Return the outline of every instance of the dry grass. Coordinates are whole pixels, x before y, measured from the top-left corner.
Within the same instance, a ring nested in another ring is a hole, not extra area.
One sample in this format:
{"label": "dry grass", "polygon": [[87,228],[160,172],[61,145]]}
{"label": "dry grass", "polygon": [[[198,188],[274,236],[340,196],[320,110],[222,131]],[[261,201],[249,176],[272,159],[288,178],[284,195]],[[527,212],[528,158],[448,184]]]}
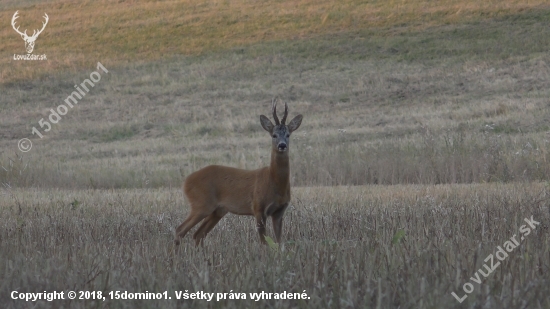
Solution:
{"label": "dry grass", "polygon": [[[550,214],[548,185],[534,183],[527,185],[451,185],[429,186],[308,187],[294,190],[294,201],[285,217],[284,244],[277,253],[259,244],[253,218],[230,215],[224,218],[206,239],[204,248],[195,249],[191,237],[185,237],[178,251],[172,251],[173,228],[182,221],[187,212],[181,191],[164,189],[134,190],[13,190],[13,196],[0,199],[0,261],[0,272],[4,278],[0,290],[0,302],[7,308],[28,308],[30,304],[9,299],[11,290],[31,292],[58,290],[84,290],[108,292],[114,290],[169,292],[172,297],[170,301],[80,301],[38,302],[39,308],[92,308],[254,308],[261,307],[284,308],[516,308],[546,308],[550,305],[548,276],[550,247],[548,241]],[[453,291],[462,296],[461,287],[483,264],[482,260],[516,233],[525,217],[542,222],[490,276],[482,281],[461,305],[450,295]],[[173,292],[180,290],[218,292],[254,292],[307,292],[311,299],[307,301],[244,301],[228,300],[219,302],[193,301],[176,301]]]}
{"label": "dry grass", "polygon": [[[39,24],[44,10],[50,15],[50,23],[38,40],[36,53],[47,53],[49,61],[30,64],[0,58],[0,183],[3,187],[0,205],[0,303],[7,308],[205,308],[547,308],[549,304],[549,151],[550,7],[546,1],[338,1],[272,1],[268,4],[255,1],[117,1],[28,1],[0,3],[0,16],[7,21],[19,9],[23,28]],[[172,248],[173,228],[182,222],[188,210],[179,187],[187,174],[212,163],[251,169],[268,164],[269,138],[259,125],[259,114],[268,114],[273,95],[288,100],[292,115],[304,113],[303,125],[291,138],[292,205],[285,218],[284,245],[277,251],[259,245],[252,217],[226,216],[209,235],[203,248],[195,249],[189,236],[177,252]],[[261,301],[187,302],[175,301],[77,301],[26,303],[9,299],[13,289],[28,292],[75,290],[169,291],[242,292],[308,292],[310,301]],[[482,266],[483,259],[517,232],[523,219],[531,216],[542,224],[460,305],[452,296]],[[92,71],[99,60],[110,70],[91,92],[40,140],[29,133]],[[8,25],[0,30],[4,55],[23,50],[23,43]],[[17,152],[17,139],[30,137],[34,144],[30,153]]]}
{"label": "dry grass", "polygon": [[[291,113],[304,113],[304,123],[292,138],[292,176],[294,185],[315,185],[502,182],[547,180],[549,175],[548,110],[550,29],[546,26],[550,11],[543,3],[511,1],[488,4],[467,1],[419,2],[393,3],[385,1],[363,5],[378,5],[379,9],[354,10],[354,5],[345,3],[323,11],[328,2],[298,2],[295,15],[311,11],[311,18],[291,18],[286,24],[279,20],[289,2],[278,2],[270,6],[246,2],[217,3],[220,7],[228,6],[226,14],[251,11],[249,23],[274,23],[285,29],[273,32],[282,37],[255,40],[221,39],[221,33],[194,35],[197,39],[216,41],[225,48],[210,46],[198,56],[176,56],[186,52],[172,46],[192,46],[177,40],[151,43],[161,49],[173,48],[174,52],[163,54],[164,60],[134,63],[129,45],[150,41],[132,36],[142,32],[124,22],[140,12],[169,14],[162,20],[151,18],[141,21],[154,40],[169,37],[164,31],[173,30],[181,18],[187,18],[190,26],[218,25],[214,19],[224,17],[212,2],[186,10],[200,17],[188,20],[189,15],[178,15],[174,6],[193,6],[187,2],[173,2],[105,3],[93,2],[52,4],[38,3],[32,8],[39,12],[47,6],[68,14],[50,13],[52,24],[55,16],[71,17],[104,11],[86,9],[100,4],[105,10],[103,17],[80,18],[84,22],[113,29],[106,19],[119,15],[120,31],[136,31],[123,34],[133,39],[127,41],[97,42],[98,46],[111,48],[127,57],[125,61],[118,60],[115,53],[86,57],[94,65],[75,65],[72,71],[54,70],[57,74],[46,77],[6,83],[2,85],[0,130],[0,182],[20,187],[29,186],[74,188],[94,188],[179,187],[184,177],[198,168],[214,163],[255,169],[268,163],[268,137],[259,126],[258,115],[268,113],[270,99],[275,95],[290,101]],[[89,94],[40,140],[30,131],[68,96],[74,87],[89,75],[99,59],[110,71]],[[317,34],[294,40],[296,29],[313,29],[318,14],[376,14],[344,29],[332,18]],[[29,137],[35,142],[32,151],[17,159],[17,139]],[[247,26],[240,32],[232,28],[212,26],[203,31],[230,31],[236,35],[253,34]],[[83,34],[76,40],[62,40],[74,49],[82,43]],[[15,4],[3,5],[5,15]],[[107,35],[112,32],[97,28],[98,33]],[[82,47],[84,54],[94,49]],[[386,24],[371,24],[382,19]]]}
{"label": "dry grass", "polygon": [[[290,101],[291,114],[305,114],[304,124],[291,138],[292,177],[295,185],[315,185],[502,182],[547,180],[550,170],[548,132],[549,63],[550,33],[544,22],[550,15],[544,10],[515,16],[386,37],[347,34],[300,41],[265,43],[202,56],[173,58],[163,61],[108,68],[111,72],[41,140],[29,134],[40,118],[48,118],[49,110],[61,104],[76,84],[81,82],[95,67],[72,74],[63,74],[45,79],[17,83],[3,88],[2,100],[5,108],[1,116],[0,161],[7,171],[0,169],[0,180],[19,186],[45,186],[71,188],[114,188],[179,186],[186,175],[207,164],[221,164],[253,169],[268,164],[269,144],[268,136],[259,125],[258,115],[269,113],[270,98],[277,96]],[[30,136],[34,143],[32,151],[24,155],[22,167],[8,167],[15,158],[17,139]]]}
{"label": "dry grass", "polygon": [[[0,52],[8,56],[0,58],[0,84],[25,80],[68,70],[74,72],[94,65],[99,59],[108,66],[163,59],[176,55],[190,55],[268,41],[309,38],[323,34],[355,31],[376,28],[381,32],[410,29],[416,30],[434,26],[472,21],[482,18],[506,16],[547,5],[547,1],[540,0],[527,2],[518,0],[482,2],[473,0],[373,1],[368,2],[355,0],[333,1],[292,0],[263,2],[246,0],[230,1],[78,1],[56,0],[52,1],[30,1],[26,3],[8,2],[0,5],[0,19],[7,21],[0,31]],[[21,17],[18,21],[22,29],[40,28],[44,11],[50,16],[50,22],[37,41],[36,54],[47,54],[49,61],[35,61],[32,66],[23,61],[13,61],[11,54],[24,54],[23,41],[7,24],[16,10],[20,10]]]}

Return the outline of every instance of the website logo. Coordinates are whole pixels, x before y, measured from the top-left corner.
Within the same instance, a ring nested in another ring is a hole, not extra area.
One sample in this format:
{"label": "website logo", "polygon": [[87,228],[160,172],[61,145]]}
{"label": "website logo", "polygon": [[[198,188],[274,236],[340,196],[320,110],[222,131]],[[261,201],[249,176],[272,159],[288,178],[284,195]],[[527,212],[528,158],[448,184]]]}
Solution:
{"label": "website logo", "polygon": [[21,36],[25,43],[25,48],[27,52],[27,55],[14,55],[14,60],[46,60],[46,55],[33,55],[32,53],[34,49],[36,40],[38,36],[42,33],[48,22],[49,18],[46,12],[44,16],[45,21],[43,24],[42,29],[38,30],[33,30],[33,34],[31,36],[27,35],[27,29],[23,32],[19,31],[19,26],[16,27],[16,19],[19,18],[17,10],[12,17],[11,24],[14,30]]}

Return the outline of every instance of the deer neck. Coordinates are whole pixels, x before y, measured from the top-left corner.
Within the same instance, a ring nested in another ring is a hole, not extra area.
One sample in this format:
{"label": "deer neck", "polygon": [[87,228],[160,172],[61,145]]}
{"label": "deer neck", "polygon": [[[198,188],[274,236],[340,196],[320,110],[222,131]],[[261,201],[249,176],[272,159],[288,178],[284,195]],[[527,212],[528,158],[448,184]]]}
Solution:
{"label": "deer neck", "polygon": [[285,191],[288,186],[289,182],[289,158],[288,151],[284,153],[278,153],[275,149],[271,154],[270,172],[270,176],[272,180],[275,184],[279,192]]}

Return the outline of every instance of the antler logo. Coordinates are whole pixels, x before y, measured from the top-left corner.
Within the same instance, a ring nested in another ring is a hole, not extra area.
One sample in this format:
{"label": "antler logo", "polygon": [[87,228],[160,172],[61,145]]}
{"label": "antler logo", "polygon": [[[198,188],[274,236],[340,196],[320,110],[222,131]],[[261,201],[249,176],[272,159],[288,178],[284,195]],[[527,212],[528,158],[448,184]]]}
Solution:
{"label": "antler logo", "polygon": [[33,34],[32,36],[28,36],[26,32],[27,30],[23,32],[19,31],[19,27],[16,28],[15,23],[16,19],[20,17],[16,14],[18,14],[18,11],[16,11],[13,16],[12,19],[11,24],[13,28],[17,33],[21,35],[21,36],[25,42],[25,47],[28,54],[32,54],[35,44],[35,42],[38,36],[44,29],[48,22],[49,18],[47,14],[45,12],[45,17],[44,15],[45,21],[43,24],[42,29],[38,31],[37,30],[33,30]]}

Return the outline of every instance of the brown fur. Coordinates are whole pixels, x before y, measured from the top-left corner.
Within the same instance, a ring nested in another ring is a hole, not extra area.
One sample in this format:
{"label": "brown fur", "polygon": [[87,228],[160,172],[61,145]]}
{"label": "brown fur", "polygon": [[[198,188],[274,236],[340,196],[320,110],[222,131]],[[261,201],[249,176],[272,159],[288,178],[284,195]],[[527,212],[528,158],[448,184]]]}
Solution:
{"label": "brown fur", "polygon": [[175,242],[176,246],[190,229],[204,219],[197,231],[192,235],[197,246],[223,217],[229,212],[240,215],[251,215],[255,217],[261,242],[265,244],[265,226],[267,217],[271,216],[277,242],[281,241],[282,223],[282,217],[290,201],[289,162],[289,156],[288,145],[285,152],[278,150],[280,143],[288,144],[288,135],[278,135],[290,133],[298,128],[301,124],[302,116],[298,115],[286,126],[284,121],[288,112],[287,107],[281,125],[276,116],[275,104],[273,104],[274,117],[277,125],[275,126],[262,114],[261,119],[262,126],[273,136],[270,166],[254,170],[246,170],[217,165],[208,166],[189,175],[185,181],[183,189],[191,208],[189,215],[176,230]]}

